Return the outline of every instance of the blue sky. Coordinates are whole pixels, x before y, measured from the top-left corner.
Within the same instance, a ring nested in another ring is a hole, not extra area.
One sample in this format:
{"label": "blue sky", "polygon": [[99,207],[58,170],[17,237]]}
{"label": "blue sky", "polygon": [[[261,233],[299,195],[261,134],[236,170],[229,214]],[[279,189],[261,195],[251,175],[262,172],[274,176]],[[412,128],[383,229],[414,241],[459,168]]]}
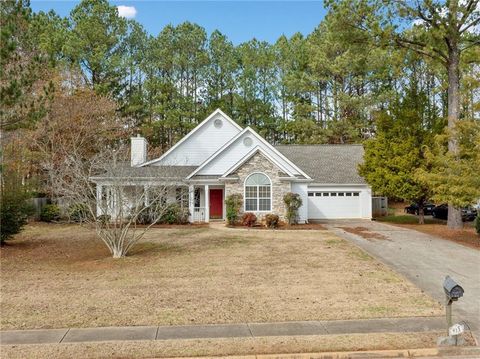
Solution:
{"label": "blue sky", "polygon": [[[231,41],[236,44],[255,38],[273,43],[283,34],[290,36],[297,32],[307,35],[320,23],[326,12],[321,1],[167,1],[111,1],[110,4],[117,6],[126,6],[130,14],[136,11],[134,18],[152,35],[157,35],[164,26],[168,24],[176,25],[185,21],[195,22],[205,28],[208,34],[217,29],[228,36]],[[79,1],[51,1],[31,0],[31,6],[34,11],[48,11],[52,9],[62,16],[67,16]]]}

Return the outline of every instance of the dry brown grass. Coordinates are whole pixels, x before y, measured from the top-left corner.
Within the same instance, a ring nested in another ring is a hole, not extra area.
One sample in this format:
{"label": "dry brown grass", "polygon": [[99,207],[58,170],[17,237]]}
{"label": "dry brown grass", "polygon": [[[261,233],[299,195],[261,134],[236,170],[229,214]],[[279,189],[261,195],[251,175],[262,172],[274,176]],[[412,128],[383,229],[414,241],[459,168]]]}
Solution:
{"label": "dry brown grass", "polygon": [[1,249],[1,309],[1,329],[8,329],[113,326],[257,322],[441,315],[441,307],[416,287],[353,245],[326,231],[265,231],[199,227],[167,228],[153,229],[128,258],[114,260],[92,233],[73,225],[32,224],[9,245]]}
{"label": "dry brown grass", "polygon": [[[159,341],[138,341],[64,344],[2,346],[2,357],[11,359],[36,358],[40,359],[47,358],[136,358],[205,356],[291,353],[306,352],[383,350],[388,349],[401,349],[434,348],[438,337],[445,334],[442,332],[425,332],[421,333],[388,333],[312,336],[272,337],[220,339],[175,340]],[[468,342],[472,344],[472,337],[468,336]]]}

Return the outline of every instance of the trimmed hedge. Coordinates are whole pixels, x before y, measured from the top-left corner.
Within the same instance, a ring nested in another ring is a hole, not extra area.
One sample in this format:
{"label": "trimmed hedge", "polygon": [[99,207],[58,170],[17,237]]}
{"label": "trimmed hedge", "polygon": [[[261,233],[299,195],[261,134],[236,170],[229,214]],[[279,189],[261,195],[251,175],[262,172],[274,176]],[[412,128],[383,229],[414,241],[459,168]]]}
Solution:
{"label": "trimmed hedge", "polygon": [[283,199],[287,210],[286,216],[289,224],[297,224],[298,222],[298,210],[302,205],[302,200],[299,194],[297,193],[290,192],[286,194],[285,194]]}
{"label": "trimmed hedge", "polygon": [[242,225],[246,226],[251,227],[257,222],[257,218],[255,214],[250,212],[247,212],[243,214],[242,219]]}
{"label": "trimmed hedge", "polygon": [[187,208],[181,208],[177,203],[173,203],[168,205],[166,209],[159,222],[161,223],[176,224],[184,224],[188,223],[188,220],[189,212]]}
{"label": "trimmed hedge", "polygon": [[278,228],[280,220],[279,216],[275,214],[267,214],[265,217],[265,222],[267,227],[270,228]]}
{"label": "trimmed hedge", "polygon": [[60,219],[60,209],[57,205],[53,204],[46,204],[42,209],[40,215],[40,220],[45,222],[49,222],[56,221]]}
{"label": "trimmed hedge", "polygon": [[88,208],[88,206],[82,203],[78,203],[71,205],[69,208],[69,217],[70,221],[77,222],[82,222],[88,219],[91,219],[92,217]]}
{"label": "trimmed hedge", "polygon": [[227,196],[225,200],[226,208],[226,213],[227,223],[230,225],[235,225],[238,219],[239,213],[243,203],[243,198],[241,194],[232,194],[228,196]]}

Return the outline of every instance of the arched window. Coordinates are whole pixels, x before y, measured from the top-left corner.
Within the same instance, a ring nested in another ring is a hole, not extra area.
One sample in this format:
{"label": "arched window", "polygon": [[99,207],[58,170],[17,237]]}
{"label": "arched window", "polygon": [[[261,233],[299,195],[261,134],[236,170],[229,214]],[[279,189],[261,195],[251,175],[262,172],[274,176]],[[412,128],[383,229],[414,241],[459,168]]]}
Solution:
{"label": "arched window", "polygon": [[264,174],[260,173],[252,173],[245,181],[245,211],[271,211],[271,182],[269,178]]}

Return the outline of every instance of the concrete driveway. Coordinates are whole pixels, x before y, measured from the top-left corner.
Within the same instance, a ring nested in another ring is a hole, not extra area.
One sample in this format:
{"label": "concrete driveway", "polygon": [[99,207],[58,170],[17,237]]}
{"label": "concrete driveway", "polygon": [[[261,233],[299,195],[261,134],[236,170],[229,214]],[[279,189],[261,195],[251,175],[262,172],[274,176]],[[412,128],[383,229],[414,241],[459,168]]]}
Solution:
{"label": "concrete driveway", "polygon": [[[475,333],[478,342],[480,337],[480,251],[446,240],[412,230],[369,220],[337,220],[324,222],[327,227],[338,235],[354,243],[382,261],[396,271],[402,274],[423,290],[441,303],[445,303],[445,296],[442,285],[445,276],[449,275],[462,285],[465,291],[464,297],[453,304],[454,323],[464,320]],[[358,235],[349,233],[339,227],[366,227],[371,232],[382,234],[387,239],[366,239]]]}

